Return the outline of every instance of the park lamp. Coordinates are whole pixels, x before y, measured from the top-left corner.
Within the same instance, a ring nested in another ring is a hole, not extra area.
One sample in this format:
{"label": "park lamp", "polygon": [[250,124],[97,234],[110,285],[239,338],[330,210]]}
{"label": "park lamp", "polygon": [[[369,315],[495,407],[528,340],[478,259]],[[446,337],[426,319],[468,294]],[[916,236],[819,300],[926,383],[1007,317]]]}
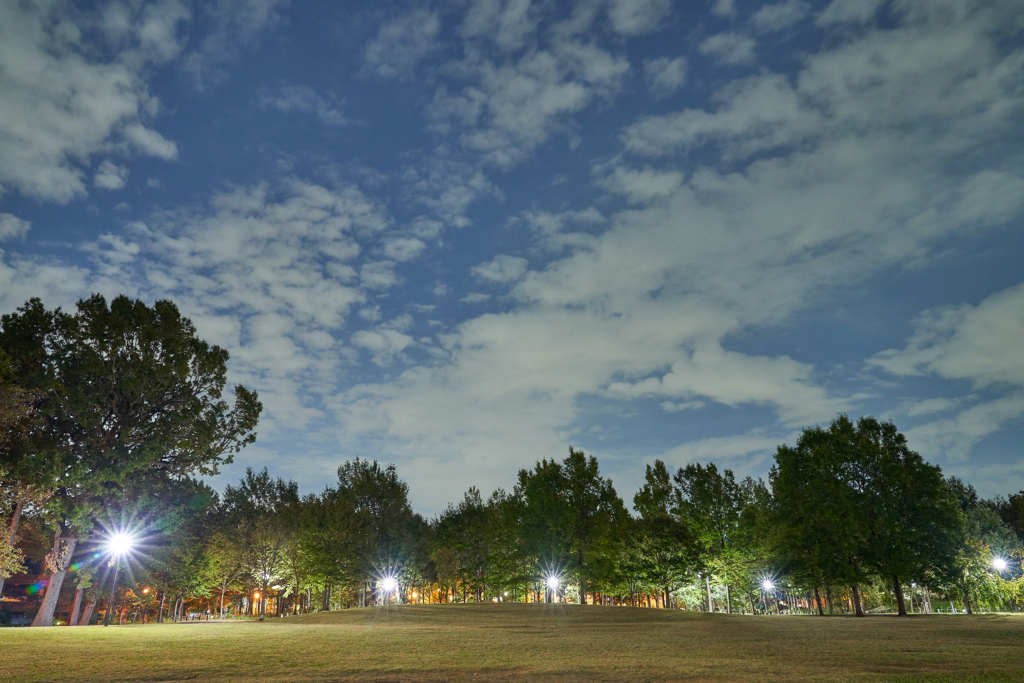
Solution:
{"label": "park lamp", "polygon": [[768,578],[764,578],[761,583],[761,587],[766,591],[770,591],[774,590],[775,586],[774,582]]}
{"label": "park lamp", "polygon": [[552,590],[557,592],[560,582],[560,581],[557,575],[552,574],[547,577],[545,582],[548,588]]}
{"label": "park lamp", "polygon": [[123,531],[118,531],[109,536],[106,540],[104,545],[107,553],[115,559],[118,559],[131,553],[136,542],[135,537],[130,533]]}
{"label": "park lamp", "polygon": [[382,578],[380,582],[381,588],[385,594],[390,594],[396,592],[398,585],[396,580],[393,576],[389,575]]}
{"label": "park lamp", "polygon": [[122,530],[115,532],[108,537],[104,544],[105,550],[112,558],[114,569],[109,596],[104,616],[103,625],[108,627],[116,595],[116,591],[121,558],[130,554],[136,542],[135,537],[130,533]]}
{"label": "park lamp", "polygon": [[996,556],[991,560],[991,564],[992,568],[1001,573],[1007,569],[1008,565],[1007,561],[1004,557]]}

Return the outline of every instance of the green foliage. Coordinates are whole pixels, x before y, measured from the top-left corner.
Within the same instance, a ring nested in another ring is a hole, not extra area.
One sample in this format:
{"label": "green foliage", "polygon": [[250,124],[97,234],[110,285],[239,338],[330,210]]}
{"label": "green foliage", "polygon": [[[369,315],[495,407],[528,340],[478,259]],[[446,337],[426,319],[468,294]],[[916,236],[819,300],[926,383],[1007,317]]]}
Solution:
{"label": "green foliage", "polygon": [[238,385],[233,407],[220,398],[226,381],[227,352],[196,337],[192,323],[169,301],[159,301],[152,307],[122,296],[108,303],[101,295],[79,301],[76,314],[46,310],[37,298],[0,321],[0,347],[10,356],[15,382],[40,397],[35,404],[41,427],[22,432],[11,447],[6,468],[17,481],[47,488],[55,493],[43,511],[57,526],[87,531],[104,499],[123,490],[135,473],[159,471],[171,478],[195,473],[212,474],[238,450],[255,438],[254,428],[261,408],[255,394]]}
{"label": "green foliage", "polygon": [[0,578],[6,578],[14,574],[24,571],[24,554],[17,548],[4,542],[0,544]]}
{"label": "green foliage", "polygon": [[690,526],[673,511],[675,492],[669,472],[662,461],[656,460],[653,466],[647,464],[645,472],[645,483],[634,497],[634,508],[640,516],[635,523],[633,533],[637,541],[632,547],[636,550],[630,562],[630,573],[639,579],[640,584],[650,589],[671,593],[682,583],[695,564],[695,539]]}
{"label": "green foliage", "polygon": [[544,459],[536,465],[533,471],[521,470],[515,493],[523,502],[521,523],[523,547],[536,577],[541,579],[547,572],[560,572],[571,567],[578,582],[580,595],[584,594],[589,581],[609,581],[613,579],[619,550],[623,543],[628,521],[628,513],[609,480],[600,476],[596,459],[570,447],[569,455],[562,464]]}

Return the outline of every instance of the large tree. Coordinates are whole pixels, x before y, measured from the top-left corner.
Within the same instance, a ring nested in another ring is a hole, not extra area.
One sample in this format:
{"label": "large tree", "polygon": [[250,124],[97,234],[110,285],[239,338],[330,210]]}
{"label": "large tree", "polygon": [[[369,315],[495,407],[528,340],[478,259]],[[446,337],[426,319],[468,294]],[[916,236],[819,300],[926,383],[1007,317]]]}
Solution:
{"label": "large tree", "polygon": [[285,553],[294,536],[287,510],[299,502],[298,489],[296,482],[272,478],[266,468],[257,473],[248,467],[238,486],[227,486],[223,495],[225,516],[236,521],[235,531],[243,550],[243,563],[250,577],[260,589],[258,616],[261,621],[265,618],[268,586],[274,581],[285,578]]}
{"label": "large tree", "polygon": [[10,460],[53,492],[42,511],[54,532],[53,546],[45,561],[50,574],[46,593],[33,625],[50,625],[69,561],[81,534],[87,531],[109,497],[117,495],[136,471],[156,471],[168,476],[216,473],[219,466],[252,440],[261,407],[255,393],[236,385],[233,405],[223,399],[228,351],[199,339],[193,325],[171,301],[159,300],[151,307],[121,295],[109,303],[99,294],[78,302],[75,314],[47,310],[37,298],[0,320],[0,346],[10,355],[17,384],[44,393],[36,406],[44,425],[11,447]]}
{"label": "large tree", "polygon": [[822,579],[840,580],[850,585],[858,615],[863,614],[857,585],[868,573],[879,576],[893,591],[899,615],[906,615],[902,585],[910,580],[923,581],[930,577],[948,575],[954,565],[964,520],[939,468],[929,464],[909,448],[905,438],[894,425],[865,416],[855,424],[841,415],[826,429],[806,429],[795,448],[779,447],[771,477],[777,508],[777,544],[792,559],[797,572],[815,581]]}
{"label": "large tree", "polygon": [[733,552],[742,512],[746,504],[745,492],[730,469],[720,472],[712,462],[707,465],[692,463],[678,470],[674,478],[674,511],[689,528],[697,544],[699,562],[704,571],[708,594],[708,610],[713,608],[709,577],[713,574],[720,576],[726,589],[726,609],[731,612],[731,586],[729,581],[731,562],[736,556]]}
{"label": "large tree", "polygon": [[867,497],[868,544],[867,562],[893,590],[899,616],[907,615],[902,585],[912,580],[923,580],[931,574],[947,572],[954,565],[962,538],[963,516],[938,467],[925,462],[918,453],[910,449],[904,436],[894,424],[865,417],[857,421],[857,465],[855,471]]}
{"label": "large tree", "polygon": [[693,559],[694,539],[688,527],[673,512],[674,489],[671,476],[662,460],[656,460],[653,466],[646,465],[644,485],[634,496],[634,508],[639,515],[635,528],[637,561],[631,563],[639,574],[638,579],[645,585],[653,587],[663,596],[663,605],[668,608],[672,591],[683,579]]}
{"label": "large tree", "polygon": [[588,583],[600,573],[608,573],[608,566],[622,544],[628,515],[610,480],[600,475],[596,459],[570,446],[569,456],[561,463],[545,460],[538,462],[533,471],[521,470],[516,492],[524,501],[522,532],[526,551],[536,559],[542,570],[555,571],[572,567],[577,578],[581,604],[585,603]]}
{"label": "large tree", "polygon": [[863,482],[856,475],[856,431],[852,421],[841,415],[826,429],[818,427],[805,429],[794,446],[779,446],[770,475],[774,514],[771,526],[773,546],[799,579],[814,587],[833,584],[850,586],[857,616],[864,616],[858,587],[868,576],[866,557],[868,542],[868,517],[872,512],[867,508]]}
{"label": "large tree", "polygon": [[412,511],[408,499],[408,485],[399,478],[394,465],[382,466],[377,462],[357,458],[341,465],[338,470],[337,496],[342,505],[350,506],[351,522],[348,546],[337,548],[337,552],[350,553],[355,557],[355,568],[361,580],[359,599],[361,606],[366,604],[366,588],[373,585],[384,575],[391,574],[401,584],[406,577],[401,575],[406,564],[412,561],[416,547],[414,531],[421,528],[420,521]]}

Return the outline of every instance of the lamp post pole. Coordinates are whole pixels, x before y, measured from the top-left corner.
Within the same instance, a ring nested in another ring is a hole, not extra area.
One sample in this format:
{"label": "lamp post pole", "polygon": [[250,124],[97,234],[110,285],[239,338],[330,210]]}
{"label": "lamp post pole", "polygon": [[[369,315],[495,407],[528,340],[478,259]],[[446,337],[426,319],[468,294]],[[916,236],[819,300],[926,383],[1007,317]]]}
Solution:
{"label": "lamp post pole", "polygon": [[119,571],[120,561],[120,557],[115,555],[113,559],[114,565],[114,570],[112,583],[104,618],[103,624],[105,627],[109,625],[110,615],[114,605],[115,596]]}

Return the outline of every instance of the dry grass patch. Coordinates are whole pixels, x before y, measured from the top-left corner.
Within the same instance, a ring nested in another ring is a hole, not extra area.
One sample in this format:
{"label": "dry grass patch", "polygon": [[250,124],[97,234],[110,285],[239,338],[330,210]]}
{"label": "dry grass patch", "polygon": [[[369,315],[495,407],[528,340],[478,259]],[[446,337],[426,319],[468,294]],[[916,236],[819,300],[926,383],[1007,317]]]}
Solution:
{"label": "dry grass patch", "polygon": [[645,609],[504,605],[474,605],[354,610],[253,623],[211,623],[138,626],[0,630],[0,678],[7,680],[178,680],[223,678],[415,680],[538,678],[628,680],[675,679],[838,679],[868,678],[972,680],[1024,680],[1024,618],[1009,616],[937,616],[847,618],[706,616]]}

